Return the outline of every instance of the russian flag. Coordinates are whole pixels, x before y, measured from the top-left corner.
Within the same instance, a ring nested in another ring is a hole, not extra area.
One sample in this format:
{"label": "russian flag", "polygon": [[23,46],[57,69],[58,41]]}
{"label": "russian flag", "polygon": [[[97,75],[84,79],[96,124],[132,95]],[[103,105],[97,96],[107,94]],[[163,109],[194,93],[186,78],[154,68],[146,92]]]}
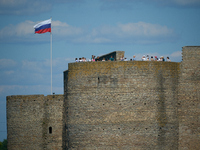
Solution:
{"label": "russian flag", "polygon": [[51,32],[51,19],[47,20],[46,20],[39,23],[34,26],[35,32],[36,33],[40,34],[48,32]]}

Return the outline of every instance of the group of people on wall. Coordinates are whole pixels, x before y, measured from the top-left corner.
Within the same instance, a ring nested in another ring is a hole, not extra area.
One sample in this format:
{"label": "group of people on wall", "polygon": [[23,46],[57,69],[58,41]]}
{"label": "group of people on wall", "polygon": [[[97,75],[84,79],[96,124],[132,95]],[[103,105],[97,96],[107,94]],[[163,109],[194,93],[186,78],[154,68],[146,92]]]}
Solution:
{"label": "group of people on wall", "polygon": [[[113,58],[112,54],[109,59],[105,60],[107,59],[104,58],[101,60],[99,56],[95,57],[97,56],[92,55],[91,57],[92,58],[88,60],[87,61],[85,57],[79,58],[75,58],[75,62],[87,62],[100,61],[117,61]],[[141,61],[166,61],[170,62],[171,61],[168,56],[167,58],[166,56],[166,60],[162,55],[159,59],[157,56],[153,56],[149,57],[149,55],[143,55],[141,59]],[[120,56],[122,57],[118,60],[122,61],[134,61],[136,60],[136,56],[134,54],[133,58],[132,58],[129,60],[126,58],[123,57],[125,56]]]}
{"label": "group of people on wall", "polygon": [[148,54],[147,56],[143,55],[143,57],[141,59],[142,61],[166,61],[170,62],[171,61],[169,57],[166,58],[166,60],[165,59],[162,55],[159,59],[157,56],[153,57],[152,55],[150,59]]}
{"label": "group of people on wall", "polygon": [[[144,54],[143,57],[140,59],[143,61],[168,61],[170,62],[171,61],[168,56],[166,59],[166,60],[165,59],[162,55],[159,59],[156,55],[155,57],[151,56],[149,59],[149,55],[145,56]],[[125,59],[123,56],[119,59],[122,61],[128,61],[126,57]],[[134,54],[133,58],[130,59],[130,61],[135,61],[136,60],[136,56]]]}

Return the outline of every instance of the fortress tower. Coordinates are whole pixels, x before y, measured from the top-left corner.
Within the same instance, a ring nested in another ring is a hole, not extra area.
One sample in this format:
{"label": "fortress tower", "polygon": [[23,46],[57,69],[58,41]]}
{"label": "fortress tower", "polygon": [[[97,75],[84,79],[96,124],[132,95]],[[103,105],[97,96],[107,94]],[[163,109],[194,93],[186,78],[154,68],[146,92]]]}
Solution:
{"label": "fortress tower", "polygon": [[[35,149],[70,150],[81,149],[90,150],[97,149],[101,150],[110,149],[116,149],[131,150],[136,149],[169,150],[188,149],[197,150],[200,146],[200,140],[199,136],[200,128],[200,103],[199,105],[200,97],[200,74],[199,70],[200,66],[200,46],[185,46],[182,51],[183,59],[181,63],[171,62],[135,61],[119,61],[68,63],[68,70],[64,72],[64,95],[52,95],[48,96],[40,95],[14,96],[7,96],[7,118],[8,140],[8,147],[10,150],[18,149],[22,150]],[[125,52],[119,51],[107,54],[112,55],[116,60]]]}

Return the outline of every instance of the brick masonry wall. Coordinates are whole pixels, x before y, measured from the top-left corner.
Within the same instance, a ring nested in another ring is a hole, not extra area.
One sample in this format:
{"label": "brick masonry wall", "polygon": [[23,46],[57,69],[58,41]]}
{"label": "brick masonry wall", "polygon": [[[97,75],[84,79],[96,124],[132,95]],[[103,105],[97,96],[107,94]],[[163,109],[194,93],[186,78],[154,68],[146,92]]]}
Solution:
{"label": "brick masonry wall", "polygon": [[200,94],[200,47],[198,46],[184,46],[182,50],[183,60],[181,64],[181,71],[179,83],[178,102],[179,127],[179,149],[182,150],[182,149],[187,150],[198,150],[200,147]]}
{"label": "brick masonry wall", "polygon": [[[8,150],[14,150],[18,149],[23,150],[40,150],[83,149],[91,150],[96,149],[102,150],[109,149],[116,149],[137,150],[141,149],[166,150],[172,149],[189,150],[197,150],[200,146],[200,116],[200,85],[200,60],[200,46],[185,46],[182,51],[183,59],[182,63],[169,62],[125,61],[70,63],[68,66],[68,70],[64,72],[64,95],[23,95],[7,96],[7,128]],[[117,59],[123,52],[123,51],[114,53]]]}
{"label": "brick masonry wall", "polygon": [[[62,142],[63,120],[63,95],[51,95],[47,96],[41,95],[17,95],[15,96],[7,96],[7,129],[8,149],[11,150],[46,150],[44,149],[51,150],[62,150]],[[52,133],[49,132],[50,127],[52,129]]]}
{"label": "brick masonry wall", "polygon": [[159,150],[162,149],[178,149],[178,132],[177,101],[177,92],[179,69],[179,63],[169,62],[153,62],[131,61],[126,62],[122,61],[117,62],[98,62],[70,63],[68,66],[68,71],[64,72],[65,102],[65,114],[66,128],[67,130],[65,139],[66,141],[66,148],[71,150],[72,149],[127,149],[155,149]]}

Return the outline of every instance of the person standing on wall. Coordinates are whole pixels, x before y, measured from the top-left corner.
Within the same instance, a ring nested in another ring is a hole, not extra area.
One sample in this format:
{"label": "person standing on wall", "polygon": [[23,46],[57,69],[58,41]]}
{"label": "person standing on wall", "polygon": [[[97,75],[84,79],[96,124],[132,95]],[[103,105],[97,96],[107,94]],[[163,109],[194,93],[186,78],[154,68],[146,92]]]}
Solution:
{"label": "person standing on wall", "polygon": [[111,56],[109,60],[112,61],[114,61],[114,58]]}

